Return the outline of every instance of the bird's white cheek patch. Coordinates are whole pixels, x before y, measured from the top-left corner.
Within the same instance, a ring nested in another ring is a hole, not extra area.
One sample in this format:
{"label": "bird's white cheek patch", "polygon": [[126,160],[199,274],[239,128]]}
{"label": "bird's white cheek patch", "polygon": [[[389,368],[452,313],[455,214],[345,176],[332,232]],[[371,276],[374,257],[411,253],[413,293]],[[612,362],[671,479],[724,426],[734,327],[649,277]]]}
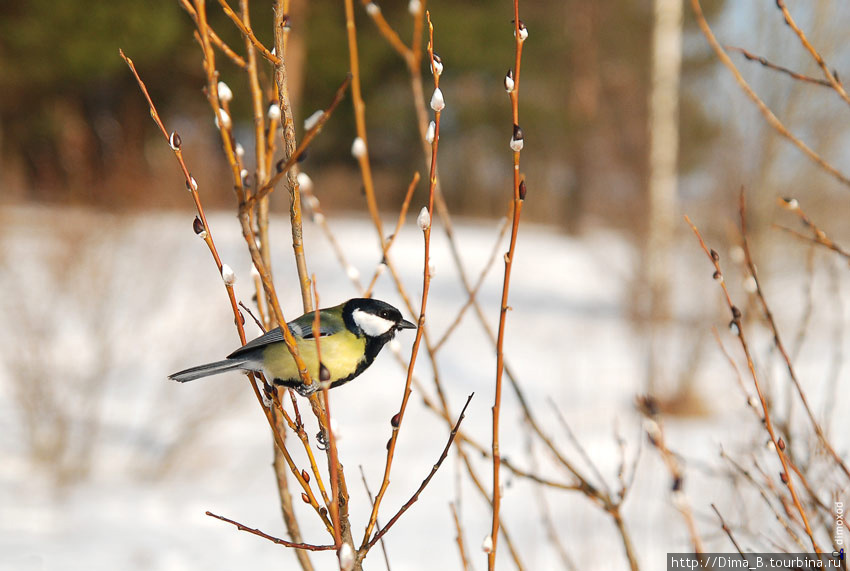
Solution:
{"label": "bird's white cheek patch", "polygon": [[376,337],[386,334],[394,325],[394,322],[366,312],[358,309],[355,309],[352,314],[353,319],[367,336]]}

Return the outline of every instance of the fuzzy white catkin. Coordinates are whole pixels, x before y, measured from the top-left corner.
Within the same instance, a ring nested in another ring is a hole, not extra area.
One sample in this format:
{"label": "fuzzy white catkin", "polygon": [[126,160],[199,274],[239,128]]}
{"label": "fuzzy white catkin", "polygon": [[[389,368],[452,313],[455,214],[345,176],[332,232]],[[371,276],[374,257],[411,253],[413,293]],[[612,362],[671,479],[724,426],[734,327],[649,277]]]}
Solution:
{"label": "fuzzy white catkin", "polygon": [[657,441],[661,438],[662,433],[660,427],[656,421],[652,419],[646,418],[643,422],[644,429],[652,440]]}
{"label": "fuzzy white catkin", "polygon": [[333,433],[335,440],[339,441],[344,438],[344,431],[342,426],[336,418],[331,418],[330,423],[330,428]]}
{"label": "fuzzy white catkin", "polygon": [[410,0],[408,6],[408,10],[411,15],[418,15],[421,10],[421,0]]}
{"label": "fuzzy white catkin", "polygon": [[739,246],[734,246],[729,250],[731,260],[739,265],[744,262],[746,258],[744,250]]}
{"label": "fuzzy white catkin", "polygon": [[528,35],[528,28],[521,24],[519,30],[519,39],[524,42],[527,39]]}
{"label": "fuzzy white catkin", "polygon": [[366,7],[367,14],[372,17],[377,16],[381,11],[380,6],[373,2],[369,2]]}
{"label": "fuzzy white catkin", "polygon": [[510,148],[515,152],[519,152],[523,149],[524,143],[523,139],[518,139],[512,138],[510,142]]}
{"label": "fuzzy white catkin", "polygon": [[219,111],[219,115],[215,121],[216,127],[220,129],[229,129],[231,125],[231,120],[229,115],[224,109],[220,108]]}
{"label": "fuzzy white catkin", "polygon": [[431,217],[429,211],[427,207],[423,206],[417,218],[417,224],[423,231],[430,228],[431,222]]}
{"label": "fuzzy white catkin", "polygon": [[236,277],[234,272],[232,268],[227,264],[222,264],[221,274],[224,282],[226,286],[231,286],[235,283]]}
{"label": "fuzzy white catkin", "polygon": [[304,121],[304,130],[309,131],[313,129],[318,123],[321,118],[324,114],[324,110],[319,109],[314,112],[308,117]]}
{"label": "fuzzy white catkin", "polygon": [[217,88],[219,100],[223,102],[230,102],[233,98],[233,92],[225,82],[221,81],[218,84]]}
{"label": "fuzzy white catkin", "polygon": [[241,145],[242,144],[237,142],[235,146],[235,152],[238,158],[243,158],[245,153],[244,147]]}
{"label": "fuzzy white catkin", "polygon": [[353,568],[354,564],[354,552],[352,547],[348,543],[344,543],[341,547],[338,554],[340,567],[341,571],[349,571]]}
{"label": "fuzzy white catkin", "polygon": [[193,176],[190,176],[190,184],[189,182],[188,188],[190,192],[195,191],[197,191],[199,187],[197,182]]}
{"label": "fuzzy white catkin", "polygon": [[279,104],[274,103],[269,106],[267,114],[269,119],[275,121],[279,121],[281,117],[281,110]]}
{"label": "fuzzy white catkin", "polygon": [[426,132],[425,136],[426,140],[429,144],[433,144],[435,137],[436,125],[434,121],[431,121]]}
{"label": "fuzzy white catkin", "polygon": [[310,192],[313,188],[313,182],[310,176],[306,173],[302,171],[298,173],[296,179],[299,187],[302,192]]}
{"label": "fuzzy white catkin", "polygon": [[486,535],[482,543],[482,551],[489,554],[493,549],[493,541],[491,535]]}
{"label": "fuzzy white catkin", "polygon": [[433,64],[433,72],[435,72],[437,76],[441,76],[443,69],[443,65],[441,61],[436,59],[436,55]]}
{"label": "fuzzy white catkin", "polygon": [[506,74],[504,81],[504,86],[507,93],[513,92],[515,86],[515,82],[511,74]]}
{"label": "fuzzy white catkin", "polygon": [[349,265],[346,269],[347,276],[352,280],[358,280],[360,276],[360,274],[359,270],[355,267],[351,265]]}
{"label": "fuzzy white catkin", "polygon": [[439,88],[435,88],[434,92],[430,101],[430,105],[433,110],[437,112],[442,111],[445,107],[445,101],[442,92]]}
{"label": "fuzzy white catkin", "polygon": [[360,137],[356,137],[352,144],[351,151],[353,158],[359,159],[365,156],[367,151],[366,144],[364,140]]}

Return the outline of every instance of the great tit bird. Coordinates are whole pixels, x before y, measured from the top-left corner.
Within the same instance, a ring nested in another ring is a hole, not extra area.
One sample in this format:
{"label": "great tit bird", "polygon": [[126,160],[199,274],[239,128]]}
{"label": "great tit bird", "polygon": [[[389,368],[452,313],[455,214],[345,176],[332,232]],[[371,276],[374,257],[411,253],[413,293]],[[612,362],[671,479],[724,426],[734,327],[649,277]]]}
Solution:
{"label": "great tit bird", "polygon": [[400,329],[415,329],[416,325],[404,319],[398,309],[382,301],[363,298],[355,298],[337,306],[319,310],[319,349],[323,370],[320,369],[314,332],[315,312],[309,312],[287,324],[295,339],[299,354],[305,364],[313,382],[309,386],[302,383],[294,360],[283,340],[282,329],[278,327],[251,341],[231,354],[224,360],[194,367],[169,375],[169,379],[184,382],[233,370],[263,372],[266,378],[276,384],[294,388],[301,394],[306,396],[318,390],[320,381],[329,382],[331,388],[341,385],[355,378],[370,366],[382,348]]}

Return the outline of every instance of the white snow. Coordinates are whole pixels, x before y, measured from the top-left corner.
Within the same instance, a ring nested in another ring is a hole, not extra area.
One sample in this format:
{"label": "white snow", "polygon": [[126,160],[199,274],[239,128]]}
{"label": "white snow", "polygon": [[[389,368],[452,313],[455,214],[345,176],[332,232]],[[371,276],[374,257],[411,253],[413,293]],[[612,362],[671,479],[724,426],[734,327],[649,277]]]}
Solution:
{"label": "white snow", "polygon": [[[297,568],[293,552],[204,515],[208,510],[285,538],[271,463],[272,443],[265,418],[242,374],[228,374],[183,384],[167,381],[170,372],[223,357],[239,345],[228,300],[205,243],[193,239],[190,213],[152,213],[129,217],[23,206],[0,211],[0,311],[4,321],[0,339],[0,570],[268,569]],[[648,445],[632,402],[644,389],[646,342],[628,314],[639,257],[633,242],[611,232],[595,231],[578,240],[523,222],[515,255],[507,321],[506,355],[545,431],[583,471],[588,469],[564,433],[549,401],[553,401],[614,490],[620,458],[615,432],[626,440],[627,473],[642,440],[635,486],[622,509],[643,568],[662,568],[666,551],[690,551],[686,528],[671,500],[670,477],[656,451]],[[709,331],[715,324],[753,393],[734,338],[725,327],[729,317],[706,257],[685,233],[677,249],[675,312],[680,322],[663,341],[671,357],[664,370],[691,374],[710,416],[662,419],[668,447],[682,454],[686,475],[684,491],[709,548],[731,551],[708,505],[714,501],[731,522],[767,526],[772,517],[758,499],[741,501],[722,477],[713,477],[700,466],[722,467],[719,446],[732,455],[766,438]],[[490,532],[490,513],[453,451],[420,499],[385,537],[393,571],[461,568],[449,503],[455,501],[463,523],[468,554],[477,570],[486,566],[478,542]],[[360,540],[370,510],[357,467],[362,466],[373,495],[380,485],[391,421],[401,399],[406,374],[388,347],[360,378],[331,392],[333,420],[346,429],[338,451],[347,473],[355,542]],[[461,429],[485,446],[490,442],[495,354],[471,308],[438,355],[439,376],[455,416],[469,393],[476,392]],[[378,521],[384,524],[411,495],[436,462],[448,436],[448,426],[422,405],[422,390],[433,399],[432,366],[423,345],[414,370],[419,381],[402,424],[391,481]],[[612,520],[580,494],[544,489],[543,495],[569,557],[584,569],[627,569]],[[846,321],[847,280],[821,269],[813,282],[816,303],[809,332],[795,364],[815,410],[821,416],[833,393],[826,390],[836,350],[834,330]],[[503,469],[502,515],[528,570],[561,568],[541,521],[533,485]],[[761,276],[788,345],[792,345],[805,307],[803,251],[785,246],[792,253],[760,264]],[[550,479],[569,483],[569,477],[525,430],[516,397],[505,377],[500,448],[504,457]],[[426,318],[433,343],[440,339],[466,300],[437,219],[430,257],[442,268],[432,283]],[[358,295],[317,225],[304,227],[308,270],[316,274],[323,307]],[[370,278],[382,257],[368,219],[327,216],[353,268]],[[301,314],[287,219],[273,220],[274,274],[287,319]],[[388,256],[397,266],[417,312],[422,285],[422,235],[411,218],[399,234]],[[456,234],[472,283],[476,280],[497,236],[497,223],[456,221]],[[785,409],[788,379],[766,333],[748,327],[758,369],[778,411]],[[236,273],[249,272],[249,258],[233,214],[208,212],[209,232]],[[25,405],[66,416],[64,425],[42,412],[43,441],[67,433],[70,445],[42,459],[35,459]],[[494,331],[499,317],[503,262],[499,255],[477,296]],[[848,391],[838,391],[829,431],[838,450],[847,457]],[[306,541],[329,544],[330,538],[294,489],[294,497]],[[406,308],[385,271],[374,294],[399,308],[409,321],[419,317]],[[747,306],[736,267],[725,261],[726,279],[747,315],[756,306]],[[238,299],[252,308],[253,279],[235,283]],[[63,487],[55,484],[62,466],[87,471]],[[479,477],[489,489],[491,463],[471,453]],[[317,568],[336,568],[335,552],[310,554]],[[402,357],[408,358],[414,334],[403,331],[397,339]],[[513,568],[502,537],[497,555],[501,569]],[[365,569],[385,568],[377,548],[365,560]],[[308,467],[296,438],[289,437],[298,465]],[[307,406],[301,406],[311,436],[319,432]],[[775,454],[761,456],[770,473],[778,472]],[[819,268],[834,268],[834,258],[827,253],[818,257]],[[837,289],[840,302],[822,301]],[[247,317],[248,336],[260,334]],[[839,383],[846,383],[846,367],[840,368]]]}

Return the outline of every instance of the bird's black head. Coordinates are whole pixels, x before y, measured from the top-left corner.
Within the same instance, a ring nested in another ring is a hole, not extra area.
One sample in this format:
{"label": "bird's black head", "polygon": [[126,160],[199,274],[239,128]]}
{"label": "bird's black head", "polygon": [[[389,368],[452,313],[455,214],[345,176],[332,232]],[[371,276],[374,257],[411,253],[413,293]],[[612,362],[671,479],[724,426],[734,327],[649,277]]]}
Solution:
{"label": "bird's black head", "polygon": [[343,307],[343,318],[348,329],[358,335],[363,335],[369,338],[380,338],[386,341],[392,338],[397,331],[403,329],[416,329],[415,325],[408,321],[404,320],[399,310],[391,305],[379,300],[363,298],[354,298],[345,303]]}

